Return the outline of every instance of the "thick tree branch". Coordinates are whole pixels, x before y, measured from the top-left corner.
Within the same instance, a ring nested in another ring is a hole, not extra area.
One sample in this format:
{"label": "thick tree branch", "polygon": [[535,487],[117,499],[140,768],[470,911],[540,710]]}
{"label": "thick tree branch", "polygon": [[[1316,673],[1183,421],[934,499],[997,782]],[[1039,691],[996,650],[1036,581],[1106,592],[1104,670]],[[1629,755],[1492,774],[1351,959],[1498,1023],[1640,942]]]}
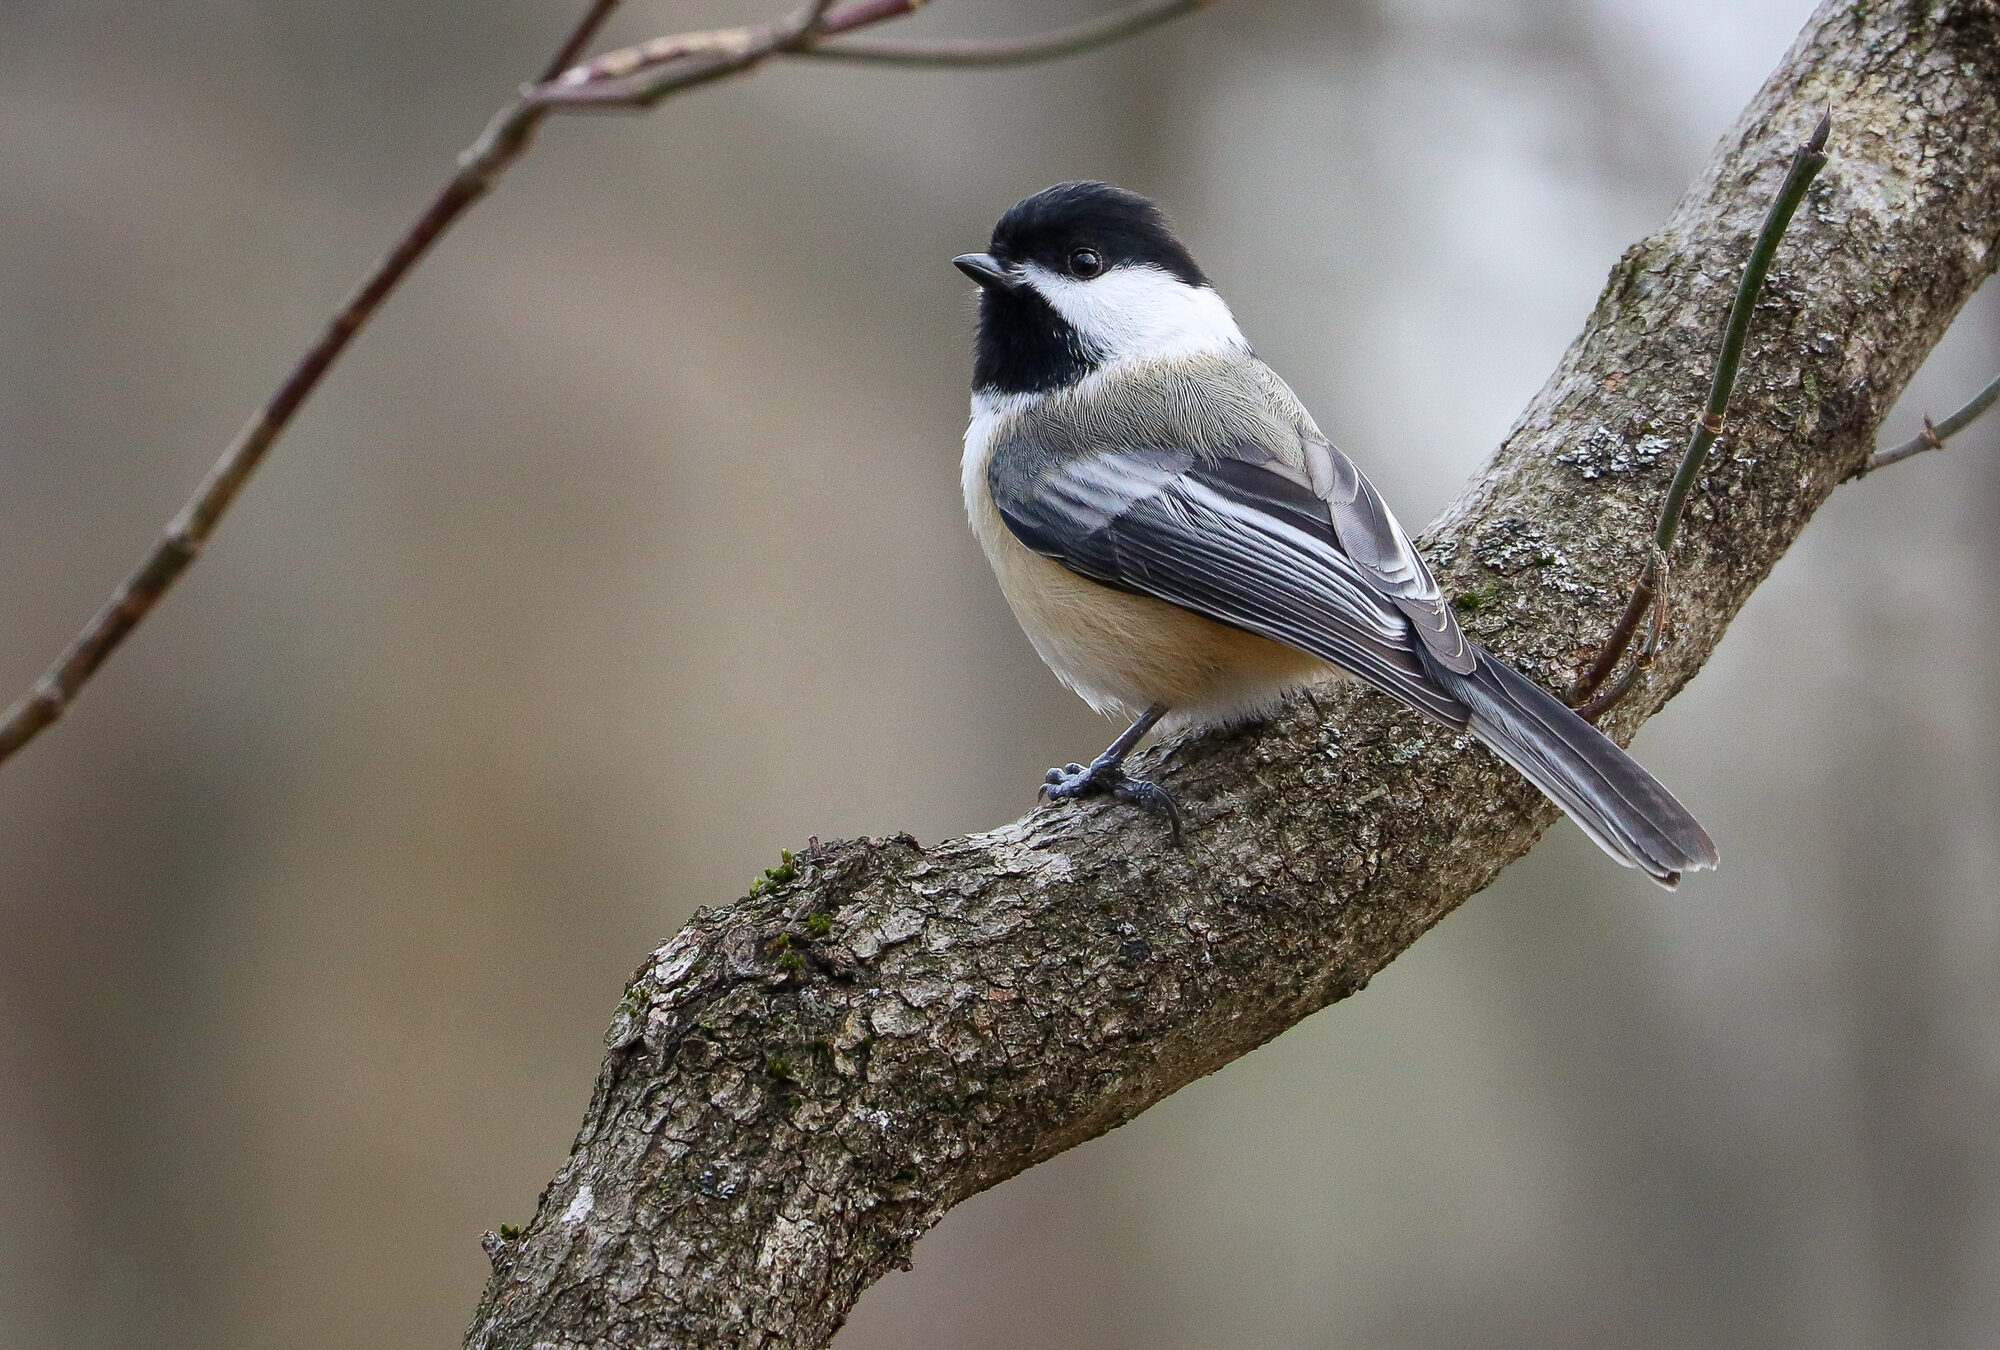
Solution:
{"label": "thick tree branch", "polygon": [[[641,968],[611,1026],[607,1058],[574,1149],[523,1235],[491,1243],[495,1265],[468,1346],[821,1347],[859,1294],[956,1202],[1109,1129],[1355,989],[1536,840],[1551,809],[1487,754],[1366,692],[1339,686],[1257,728],[1168,745],[1146,770],[1171,788],[1189,816],[1189,848],[1173,851],[1148,817],[1105,803],[1040,810],[1015,825],[924,849],[905,836],[843,843],[785,864],[749,898],[698,916]],[[1676,463],[1676,441],[1701,406],[1714,335],[1791,152],[1830,107],[1835,155],[1801,210],[1760,303],[1723,441],[1690,493],[1675,562],[1672,638],[1606,728],[1626,738],[1700,667],[1737,611],[1835,487],[1869,457],[1880,417],[1994,261],[2000,223],[2000,18],[1990,0],[1840,0],[1823,7],[1661,231],[1626,253],[1581,335],[1489,465],[1430,532],[1427,545],[1477,635],[1554,687],[1568,685],[1622,601]]]}

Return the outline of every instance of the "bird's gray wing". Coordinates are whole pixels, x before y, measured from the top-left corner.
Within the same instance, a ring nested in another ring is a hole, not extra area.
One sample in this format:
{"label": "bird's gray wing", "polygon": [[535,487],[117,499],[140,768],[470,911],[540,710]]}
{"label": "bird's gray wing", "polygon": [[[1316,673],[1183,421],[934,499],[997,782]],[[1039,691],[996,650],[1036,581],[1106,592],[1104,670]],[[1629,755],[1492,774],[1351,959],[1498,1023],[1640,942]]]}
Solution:
{"label": "bird's gray wing", "polygon": [[[1430,642],[1383,576],[1396,577],[1394,553],[1371,546],[1368,566],[1349,554],[1328,500],[1297,478],[1247,457],[1209,458],[1178,450],[1140,449],[1093,453],[1058,460],[1020,452],[995,457],[989,479],[995,503],[1010,532],[1029,548],[1099,582],[1165,601],[1320,657],[1450,725],[1464,727],[1467,707],[1428,677],[1417,644]],[[1400,580],[1420,608],[1429,574],[1417,561],[1416,581]],[[1378,502],[1370,489],[1352,500]]]}
{"label": "bird's gray wing", "polygon": [[1470,674],[1476,662],[1472,646],[1460,628],[1450,606],[1420,555],[1382,498],[1350,458],[1320,437],[1306,437],[1304,471],[1316,496],[1326,503],[1334,532],[1344,552],[1374,589],[1392,601],[1410,620],[1431,656],[1446,668],[1458,674]]}

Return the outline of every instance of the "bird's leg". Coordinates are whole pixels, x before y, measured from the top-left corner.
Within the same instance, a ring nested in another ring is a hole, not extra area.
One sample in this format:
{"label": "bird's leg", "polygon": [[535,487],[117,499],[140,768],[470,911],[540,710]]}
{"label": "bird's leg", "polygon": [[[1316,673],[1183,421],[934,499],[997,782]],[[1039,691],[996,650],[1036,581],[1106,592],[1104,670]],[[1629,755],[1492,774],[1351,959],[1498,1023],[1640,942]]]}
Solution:
{"label": "bird's leg", "polygon": [[1105,793],[1166,815],[1177,848],[1182,842],[1181,820],[1177,807],[1168,793],[1155,783],[1127,775],[1122,768],[1123,760],[1169,709],[1165,704],[1153,704],[1088,766],[1075,763],[1049,770],[1039,794],[1046,800],[1065,800]]}
{"label": "bird's leg", "polygon": [[1122,769],[1122,761],[1168,710],[1165,704],[1156,704],[1150,707],[1103,752],[1087,766],[1074,763],[1048,771],[1040,794],[1046,799],[1066,799],[1113,791],[1122,783],[1137,781],[1127,778]]}

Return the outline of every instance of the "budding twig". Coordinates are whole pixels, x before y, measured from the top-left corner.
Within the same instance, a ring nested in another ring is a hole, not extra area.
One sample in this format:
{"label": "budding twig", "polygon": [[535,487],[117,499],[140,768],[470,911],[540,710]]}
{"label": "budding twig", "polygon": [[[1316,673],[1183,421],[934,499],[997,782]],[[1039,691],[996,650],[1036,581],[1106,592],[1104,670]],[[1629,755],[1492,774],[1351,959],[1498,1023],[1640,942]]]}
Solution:
{"label": "budding twig", "polygon": [[1890,449],[1877,452],[1849,475],[1848,481],[1861,478],[1874,471],[1930,450],[1941,449],[1949,439],[1984,414],[2000,397],[2000,377],[1996,377],[1966,404],[1940,422],[1934,423],[1926,416],[1923,431],[1908,441]]}
{"label": "budding twig", "polygon": [[[1812,180],[1828,161],[1824,150],[1830,131],[1830,113],[1823,115],[1808,140],[1794,152],[1790,170],[1767,215],[1745,267],[1727,319],[1723,345],[1713,371],[1709,396],[1661,511],[1648,560],[1635,582],[1625,611],[1593,663],[1577,683],[1572,696],[1586,716],[1596,717],[1613,706],[1637,680],[1637,662],[1648,660],[1663,636],[1666,610],[1666,560],[1675,539],[1685,503],[1713,445],[1725,426],[1729,399],[1736,380],[1752,314],[1782,237]],[[1620,663],[1649,610],[1654,622],[1632,672],[1602,698],[1590,699]]]}
{"label": "budding twig", "polygon": [[[492,119],[477,141],[460,156],[458,170],[358,288],[223,453],[153,548],[29,691],[0,716],[0,763],[9,758],[64,714],[81,689],[193,562],[248,479],[335,362],[397,286],[457,220],[529,149],[540,122],[553,112],[649,108],[669,95],[750,69],[774,55],[807,55],[898,64],[993,65],[1052,59],[1123,38],[1191,10],[1208,0],[1146,0],[1087,23],[1032,38],[993,43],[916,44],[889,55],[882,48],[822,49],[821,41],[908,15],[925,0],[813,0],[787,18],[756,26],[663,38],[579,66],[579,60],[620,0],[593,0],[538,78]],[[941,47],[956,55],[934,60]]]}

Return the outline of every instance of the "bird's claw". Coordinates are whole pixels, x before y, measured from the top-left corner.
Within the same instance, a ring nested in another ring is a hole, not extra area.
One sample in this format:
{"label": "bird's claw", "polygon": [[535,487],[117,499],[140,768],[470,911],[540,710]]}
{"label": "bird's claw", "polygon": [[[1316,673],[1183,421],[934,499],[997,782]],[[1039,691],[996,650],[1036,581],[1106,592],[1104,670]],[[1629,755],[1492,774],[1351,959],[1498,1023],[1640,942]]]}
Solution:
{"label": "bird's claw", "polygon": [[1094,762],[1089,766],[1073,763],[1047,771],[1038,795],[1045,801],[1069,800],[1095,794],[1115,791],[1118,783],[1126,777],[1116,764]]}
{"label": "bird's claw", "polygon": [[1164,816],[1169,826],[1175,847],[1183,845],[1182,820],[1177,806],[1168,792],[1156,783],[1128,775],[1117,762],[1100,759],[1087,766],[1074,763],[1048,770],[1038,795],[1045,801],[1075,800],[1093,795],[1106,794]]}
{"label": "bird's claw", "polygon": [[1184,844],[1181,815],[1170,793],[1154,782],[1121,774],[1111,793],[1117,798],[1166,817],[1174,848],[1181,848]]}

